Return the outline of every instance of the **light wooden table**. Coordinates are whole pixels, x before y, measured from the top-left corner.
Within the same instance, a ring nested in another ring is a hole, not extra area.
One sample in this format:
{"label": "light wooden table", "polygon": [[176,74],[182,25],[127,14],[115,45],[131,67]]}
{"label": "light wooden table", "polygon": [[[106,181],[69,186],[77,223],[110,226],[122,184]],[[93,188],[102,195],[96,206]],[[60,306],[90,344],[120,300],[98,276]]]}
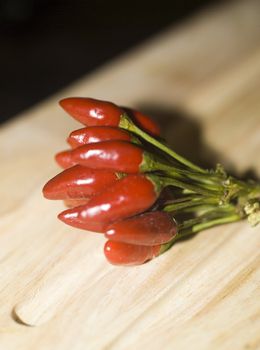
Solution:
{"label": "light wooden table", "polygon": [[138,107],[151,111],[165,128],[167,138],[175,147],[194,158],[203,158],[212,162],[222,161],[240,174],[251,168],[260,176],[260,0],[231,1],[204,12],[178,27],[174,27],[88,76],[23,114],[2,128],[0,135],[1,182],[0,233],[0,350],[87,349],[237,349],[260,349],[260,301],[259,294],[260,235],[259,228],[252,229],[245,223],[232,224],[206,231],[191,240],[178,244],[164,255],[145,265],[133,268],[115,267],[108,264],[102,254],[103,237],[67,227],[54,217],[63,207],[61,203],[47,201],[42,198],[41,189],[46,180],[59,171],[53,160],[53,154],[66,147],[65,140],[68,133],[79,125],[58,108],[57,99],[68,96],[90,96],[114,101],[119,104]]}

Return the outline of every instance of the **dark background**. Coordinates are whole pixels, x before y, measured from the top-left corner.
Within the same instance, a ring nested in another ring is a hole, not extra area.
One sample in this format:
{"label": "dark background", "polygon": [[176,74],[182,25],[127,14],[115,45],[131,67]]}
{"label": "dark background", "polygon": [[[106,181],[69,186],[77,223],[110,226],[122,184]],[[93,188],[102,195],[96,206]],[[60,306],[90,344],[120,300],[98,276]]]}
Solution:
{"label": "dark background", "polygon": [[182,21],[209,4],[220,1],[209,0],[157,1],[140,1],[70,0],[0,0],[0,90],[0,123],[8,119],[56,91],[117,55],[146,39],[170,25]]}

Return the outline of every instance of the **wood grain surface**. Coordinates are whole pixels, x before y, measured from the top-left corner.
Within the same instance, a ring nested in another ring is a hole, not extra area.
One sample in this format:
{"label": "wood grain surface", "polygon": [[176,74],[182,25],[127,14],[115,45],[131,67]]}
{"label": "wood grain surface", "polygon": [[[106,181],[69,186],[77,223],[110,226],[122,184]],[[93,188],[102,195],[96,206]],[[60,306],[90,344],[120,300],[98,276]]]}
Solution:
{"label": "wood grain surface", "polygon": [[260,349],[260,228],[250,228],[246,222],[227,225],[208,230],[185,242],[179,243],[162,256],[143,266],[127,268],[110,266],[102,255],[104,239],[101,235],[85,232],[68,227],[57,220],[55,215],[63,209],[63,204],[42,199],[41,189],[44,183],[59,171],[53,160],[53,154],[66,147],[65,139],[70,131],[80,126],[69,118],[57,105],[58,98],[69,96],[87,96],[111,100],[122,105],[130,105],[151,113],[162,125],[166,137],[176,150],[202,164],[222,163],[234,172],[241,175],[249,171],[260,177],[260,0],[245,1],[223,2],[221,6],[206,10],[194,18],[178,27],[174,27],[119,58],[21,115],[10,123],[3,126],[0,132],[1,194],[0,222],[0,350],[131,349],[246,349]]}

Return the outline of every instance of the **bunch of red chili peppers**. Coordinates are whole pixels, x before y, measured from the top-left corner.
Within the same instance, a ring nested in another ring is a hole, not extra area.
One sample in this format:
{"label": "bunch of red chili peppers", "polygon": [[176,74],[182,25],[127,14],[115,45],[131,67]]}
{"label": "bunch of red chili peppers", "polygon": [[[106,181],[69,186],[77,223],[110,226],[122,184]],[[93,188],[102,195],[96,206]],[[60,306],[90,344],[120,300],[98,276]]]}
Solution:
{"label": "bunch of red chili peppers", "polygon": [[69,208],[58,215],[59,219],[71,226],[85,230],[103,233],[107,240],[104,247],[105,256],[112,264],[125,265],[134,265],[141,264],[165,252],[177,240],[216,225],[236,221],[247,216],[252,225],[256,225],[260,220],[259,208],[260,186],[252,181],[244,182],[227,175],[222,166],[217,166],[216,170],[205,170],[192,163],[169,148],[161,138],[158,125],[149,117],[135,110],[120,107],[112,103],[88,98],[67,98],[60,101],[62,108],[75,119],[82,123],[85,127],[72,132],[67,139],[70,149],[56,154],[56,161],[64,170],[45,185],[43,191],[45,198],[63,200]]}

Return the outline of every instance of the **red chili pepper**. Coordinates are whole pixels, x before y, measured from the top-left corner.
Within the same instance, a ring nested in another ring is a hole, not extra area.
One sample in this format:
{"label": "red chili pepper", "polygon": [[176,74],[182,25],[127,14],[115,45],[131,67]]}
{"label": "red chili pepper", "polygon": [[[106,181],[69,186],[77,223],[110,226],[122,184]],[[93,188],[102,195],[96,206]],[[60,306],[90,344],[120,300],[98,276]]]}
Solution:
{"label": "red chili pepper", "polygon": [[105,141],[97,143],[85,145],[73,150],[71,156],[74,162],[85,166],[97,169],[108,169],[120,172],[132,173],[136,173],[142,171],[149,170],[147,167],[149,166],[148,162],[148,158],[142,148],[139,147],[131,143],[123,141]]}
{"label": "red chili pepper", "polygon": [[114,172],[105,170],[96,170],[90,169],[83,166],[77,165],[65,170],[47,182],[43,189],[43,193],[46,198],[51,199],[66,199],[70,198],[75,199],[90,197],[100,192],[108,186],[109,186],[116,182],[118,179],[117,175]]}
{"label": "red chili pepper", "polygon": [[149,117],[138,111],[130,108],[124,108],[124,109],[137,126],[138,126],[143,130],[151,135],[156,137],[160,136],[160,132],[161,133],[159,125],[153,120]]}
{"label": "red chili pepper", "polygon": [[123,110],[111,102],[103,101],[91,98],[81,98],[73,97],[71,98],[65,98],[59,102],[62,108],[69,114],[77,120],[83,124],[87,126],[118,126],[120,121],[120,116],[124,113]]}
{"label": "red chili pepper", "polygon": [[65,150],[60,152],[55,155],[55,159],[58,164],[61,168],[66,169],[71,167],[77,164],[77,162],[76,162],[72,159],[72,155],[71,150]]}
{"label": "red chili pepper", "polygon": [[155,136],[160,136],[160,129],[158,125],[149,117],[137,111],[126,108],[124,109],[119,107],[111,102],[99,100],[91,98],[83,98],[73,97],[71,98],[65,98],[59,102],[62,108],[70,115],[77,120],[83,124],[87,126],[109,126],[118,127],[122,116],[126,110],[130,115],[137,123],[140,128],[149,133]]}
{"label": "red chili pepper", "polygon": [[144,211],[151,207],[155,202],[159,195],[160,188],[153,180],[151,176],[137,175],[129,175],[119,180],[102,192],[91,199],[90,200],[87,205],[78,207],[64,211],[58,216],[62,221],[71,226],[91,231],[104,232],[108,224],[114,221],[135,215]]}
{"label": "red chili pepper", "polygon": [[175,223],[170,214],[165,212],[155,211],[142,214],[138,216],[115,222],[108,226],[106,230],[105,236],[109,239],[115,241],[119,241],[125,243],[141,245],[146,245],[150,246],[162,244],[169,242],[176,235],[177,231],[176,223]]}
{"label": "red chili pepper", "polygon": [[99,126],[95,126],[91,127],[88,127],[73,131],[67,140],[69,144],[70,144],[72,148],[76,148],[83,145],[105,141],[112,140],[116,140],[131,141],[131,135],[126,131],[122,129],[113,127]]}
{"label": "red chili pepper", "polygon": [[108,240],[104,247],[104,253],[107,259],[111,264],[118,265],[124,265],[129,266],[142,264],[152,259],[160,254],[161,245],[151,246],[134,245],[130,244],[124,243]]}
{"label": "red chili pepper", "polygon": [[65,206],[69,208],[72,208],[76,206],[85,205],[88,203],[89,199],[87,198],[83,198],[81,199],[67,199],[63,201]]}

